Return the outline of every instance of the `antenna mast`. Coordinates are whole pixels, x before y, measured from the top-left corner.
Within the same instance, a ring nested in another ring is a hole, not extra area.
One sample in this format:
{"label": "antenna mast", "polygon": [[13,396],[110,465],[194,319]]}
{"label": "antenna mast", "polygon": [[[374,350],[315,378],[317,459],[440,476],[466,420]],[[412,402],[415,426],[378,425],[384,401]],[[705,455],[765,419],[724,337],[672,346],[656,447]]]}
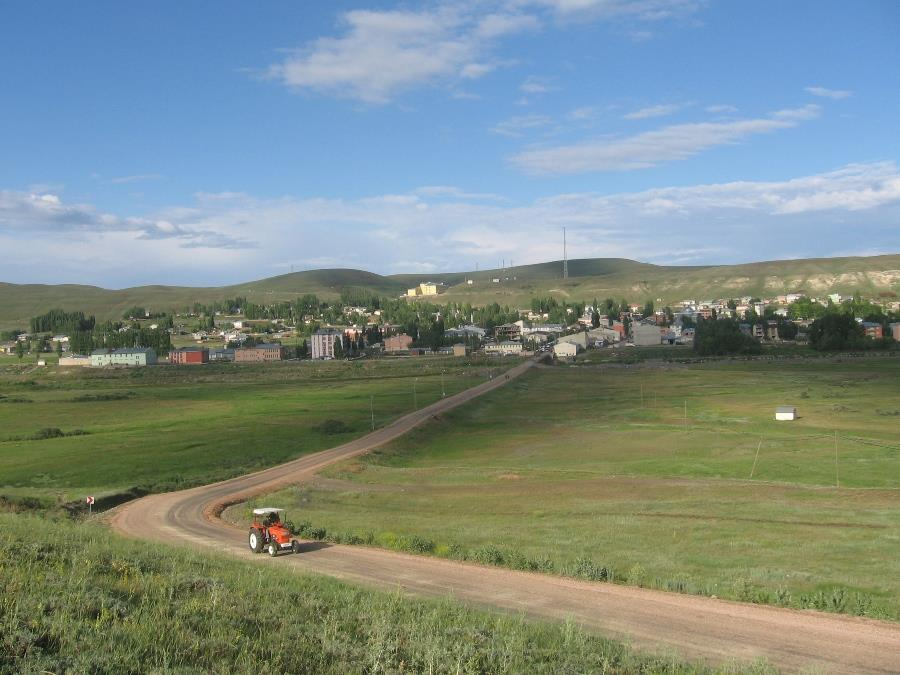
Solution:
{"label": "antenna mast", "polygon": [[567,228],[563,227],[563,278],[567,279],[569,275],[568,274],[567,247],[566,249],[566,229]]}

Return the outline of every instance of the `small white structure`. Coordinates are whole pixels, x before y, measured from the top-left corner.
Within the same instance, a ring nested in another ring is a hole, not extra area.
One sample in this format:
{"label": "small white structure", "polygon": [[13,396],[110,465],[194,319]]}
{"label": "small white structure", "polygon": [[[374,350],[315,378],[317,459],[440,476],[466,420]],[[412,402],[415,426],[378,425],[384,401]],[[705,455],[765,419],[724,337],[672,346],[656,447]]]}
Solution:
{"label": "small white structure", "polygon": [[775,416],[775,420],[780,421],[789,421],[796,420],[797,416],[797,411],[796,407],[790,406],[780,406],[776,408]]}
{"label": "small white structure", "polygon": [[577,354],[579,348],[578,344],[571,342],[558,342],[553,347],[553,353],[558,358],[574,358]]}

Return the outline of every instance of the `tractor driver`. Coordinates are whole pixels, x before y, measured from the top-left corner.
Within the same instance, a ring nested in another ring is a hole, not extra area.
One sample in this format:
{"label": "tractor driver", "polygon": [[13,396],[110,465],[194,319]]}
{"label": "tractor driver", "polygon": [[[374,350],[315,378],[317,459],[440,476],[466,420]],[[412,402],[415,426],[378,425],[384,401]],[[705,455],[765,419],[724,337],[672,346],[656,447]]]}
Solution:
{"label": "tractor driver", "polygon": [[264,523],[266,527],[270,527],[278,523],[278,517],[277,513],[273,511],[268,514],[265,519]]}

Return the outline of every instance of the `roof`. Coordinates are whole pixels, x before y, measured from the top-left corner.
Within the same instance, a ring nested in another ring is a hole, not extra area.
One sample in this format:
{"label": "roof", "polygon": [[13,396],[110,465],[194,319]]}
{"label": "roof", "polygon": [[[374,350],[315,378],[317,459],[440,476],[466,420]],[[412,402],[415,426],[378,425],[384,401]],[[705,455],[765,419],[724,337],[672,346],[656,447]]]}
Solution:
{"label": "roof", "polygon": [[208,351],[208,349],[204,347],[192,346],[187,346],[185,347],[179,348],[173,351],[186,352],[197,352]]}
{"label": "roof", "polygon": [[253,508],[253,515],[264,515],[273,512],[283,512],[286,510],[282,508],[272,507],[264,507],[260,508]]}
{"label": "roof", "polygon": [[97,349],[91,352],[91,355],[103,355],[116,354],[120,355],[143,354],[155,353],[153,349],[149,348],[119,348],[117,349]]}
{"label": "roof", "polygon": [[336,329],[330,328],[324,329],[326,328],[320,328],[313,333],[313,335],[338,335],[343,332]]}
{"label": "roof", "polygon": [[796,413],[796,407],[792,406],[777,406],[776,409],[776,413]]}

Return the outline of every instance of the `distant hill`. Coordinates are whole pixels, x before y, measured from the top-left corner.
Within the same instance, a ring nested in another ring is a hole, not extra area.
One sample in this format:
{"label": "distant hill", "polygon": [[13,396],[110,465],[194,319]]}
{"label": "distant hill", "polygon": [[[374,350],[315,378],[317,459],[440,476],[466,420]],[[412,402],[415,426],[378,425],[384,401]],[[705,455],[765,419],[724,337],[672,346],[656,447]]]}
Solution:
{"label": "distant hill", "polygon": [[848,294],[858,291],[867,296],[895,293],[900,295],[900,255],[881,256],[809,259],[716,266],[661,266],[618,258],[578,259],[569,261],[569,279],[562,279],[562,261],[557,261],[509,268],[455,273],[381,275],[356,269],[327,269],[304,271],[223,287],[144,286],[118,290],[78,285],[23,285],[0,283],[0,328],[27,327],[29,318],[55,308],[81,310],[102,319],[118,319],[126,309],[136,305],[159,311],[184,309],[195,302],[206,302],[238,296],[259,303],[290,299],[309,292],[325,299],[336,299],[344,287],[361,287],[383,296],[395,296],[424,280],[445,284],[440,300],[468,302],[478,305],[494,302],[523,307],[535,296],[575,300],[611,297],[641,303],[651,300],[667,303],[689,298],[709,298],[747,295],[766,296],[801,290],[815,296],[835,292]]}

